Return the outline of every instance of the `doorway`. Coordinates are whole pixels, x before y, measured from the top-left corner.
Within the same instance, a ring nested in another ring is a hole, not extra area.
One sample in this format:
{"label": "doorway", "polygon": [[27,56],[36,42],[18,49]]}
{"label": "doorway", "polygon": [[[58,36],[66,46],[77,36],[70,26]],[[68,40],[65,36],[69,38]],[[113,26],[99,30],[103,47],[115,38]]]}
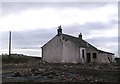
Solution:
{"label": "doorway", "polygon": [[91,54],[89,53],[87,53],[87,63],[90,63],[91,61]]}

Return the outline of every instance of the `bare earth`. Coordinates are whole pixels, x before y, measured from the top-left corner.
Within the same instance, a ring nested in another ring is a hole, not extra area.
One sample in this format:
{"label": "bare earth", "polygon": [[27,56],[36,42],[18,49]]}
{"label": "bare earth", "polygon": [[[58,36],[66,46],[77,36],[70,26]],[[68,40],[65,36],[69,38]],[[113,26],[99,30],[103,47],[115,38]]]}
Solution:
{"label": "bare earth", "polygon": [[29,61],[31,62],[23,63],[16,63],[18,64],[12,63],[3,63],[2,68],[2,82],[87,82],[119,82],[120,74],[120,65],[114,64],[81,64],[52,64],[44,63],[44,64],[39,61]]}

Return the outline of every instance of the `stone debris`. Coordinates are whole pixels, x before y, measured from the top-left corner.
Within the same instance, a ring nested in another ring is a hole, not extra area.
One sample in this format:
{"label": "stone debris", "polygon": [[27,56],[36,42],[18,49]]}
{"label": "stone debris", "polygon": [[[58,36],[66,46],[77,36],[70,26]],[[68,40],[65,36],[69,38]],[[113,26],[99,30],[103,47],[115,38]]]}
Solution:
{"label": "stone debris", "polygon": [[13,77],[21,77],[21,73],[19,72],[15,72],[10,76]]}
{"label": "stone debris", "polygon": [[[27,77],[27,79],[32,78],[29,80],[33,79],[31,80],[35,79],[41,81],[68,81],[72,82],[79,81],[77,82],[82,81],[97,82],[106,81],[110,81],[108,80],[113,81],[111,80],[116,81],[116,79],[112,78],[112,79],[108,76],[112,76],[110,77],[117,75],[113,73],[113,75],[110,71],[114,70],[118,71],[117,70],[116,66],[114,66],[103,64],[83,64],[85,65],[81,64],[76,64],[78,65],[74,64],[42,64],[40,65],[38,66],[40,67],[34,68],[24,69],[20,71],[15,72],[10,76],[13,77]],[[103,75],[107,72],[110,72],[107,75]]]}

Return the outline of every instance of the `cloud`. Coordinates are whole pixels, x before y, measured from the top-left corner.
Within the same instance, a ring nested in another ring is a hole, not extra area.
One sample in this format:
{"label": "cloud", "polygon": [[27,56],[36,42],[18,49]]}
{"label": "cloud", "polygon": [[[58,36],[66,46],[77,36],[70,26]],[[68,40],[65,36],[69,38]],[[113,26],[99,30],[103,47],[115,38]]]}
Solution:
{"label": "cloud", "polygon": [[[24,48],[28,49],[26,48],[33,48],[31,49],[35,48],[34,49],[36,48],[37,49],[41,47],[44,43],[48,41],[49,38],[50,40],[52,36],[53,37],[56,31],[56,29],[52,30],[53,29],[36,29],[38,30],[34,30],[20,31],[12,31],[12,48],[17,48],[21,49],[22,48],[23,49]],[[9,32],[3,32],[2,35],[2,45],[5,45],[1,48],[7,49],[5,48],[8,48],[8,38]]]}
{"label": "cloud", "polygon": [[11,29],[12,33],[12,49],[14,53],[17,52],[19,53],[19,51],[22,53],[34,55],[40,55],[40,47],[47,42],[53,37],[56,35],[56,30],[59,25],[62,25],[63,31],[63,33],[66,33],[74,36],[78,36],[78,35],[81,31],[83,35],[83,39],[84,39],[97,47],[103,50],[108,51],[106,50],[117,53],[117,47],[118,25],[118,16],[117,3],[86,3],[63,2],[59,3],[55,2],[28,2],[3,2],[2,5],[3,12],[3,16],[0,16],[0,27],[1,28],[0,33],[2,33],[2,38],[1,36],[2,41],[0,44],[3,45],[2,48],[4,52],[8,47],[8,34]]}
{"label": "cloud", "polygon": [[95,3],[87,2],[2,2],[3,15],[7,15],[13,13],[19,13],[26,10],[31,9],[38,9],[47,7],[48,8],[55,8],[62,9],[70,7],[74,7],[86,9],[87,7],[87,9],[90,8],[102,7],[106,5],[107,4],[109,3],[107,2],[108,3],[104,2],[93,2]]}
{"label": "cloud", "polygon": [[[63,27],[63,33],[66,33],[77,37],[79,33],[82,29],[83,35],[83,39],[84,39],[88,42],[95,46],[99,49],[112,52],[112,51],[117,52],[117,33],[114,32],[117,32],[117,28],[110,28],[105,26],[101,27],[104,29],[100,30],[96,28],[94,28],[93,22],[92,25],[88,25],[87,24],[81,26],[79,25],[72,25]],[[18,31],[13,31],[12,34],[12,48],[15,49],[25,49],[23,50],[27,49],[28,51],[26,52],[28,52],[30,48],[31,49],[39,50],[41,49],[40,47],[44,45],[46,43],[53,37],[55,36],[57,32],[56,31],[57,28],[51,29],[52,28],[48,29],[38,29],[34,30]],[[6,49],[8,47],[7,43],[8,45],[8,32],[6,32],[2,34],[3,38],[2,39],[3,45],[6,45],[2,47],[4,48],[2,49]],[[107,25],[111,26],[110,24]],[[90,29],[89,26],[91,27]],[[111,30],[113,31],[108,31]],[[104,30],[105,28],[105,32]],[[88,29],[87,27],[88,26]],[[90,38],[91,37],[93,38]]]}
{"label": "cloud", "polygon": [[[41,58],[41,52],[40,54],[41,50],[40,49],[36,50],[37,49],[12,49],[12,53],[23,54],[30,56],[40,56]],[[6,49],[0,49],[2,52],[3,53],[8,53],[8,50]]]}
{"label": "cloud", "polygon": [[86,39],[87,41],[93,43],[97,45],[95,46],[104,46],[117,45],[118,37],[116,36],[114,37],[97,37],[90,39]]}
{"label": "cloud", "polygon": [[[110,17],[117,13],[116,6],[109,4],[107,4],[102,7],[94,8],[94,7],[88,10],[86,6],[85,6],[86,8],[85,9],[80,7],[72,7],[74,6],[63,8],[59,9],[55,7],[44,7],[36,9],[33,6],[30,10],[29,8],[20,12],[21,13],[16,13],[14,10],[14,13],[8,15],[0,18],[0,24],[1,22],[0,26],[2,29],[1,31],[13,30],[17,31],[30,29],[43,28],[47,29],[50,28],[54,28],[59,25],[62,24],[60,25],[66,26],[74,24],[84,24],[92,22],[98,22],[106,24],[112,19],[115,20],[118,18],[116,17]],[[92,3],[90,6],[94,6]],[[14,5],[16,6],[15,2]],[[21,10],[20,8],[19,10]],[[31,5],[32,7],[32,4]],[[19,5],[18,6],[19,8]],[[24,9],[24,6],[23,7]]]}
{"label": "cloud", "polygon": [[107,24],[100,22],[89,22],[85,24],[81,25],[79,24],[75,24],[63,27],[63,31],[68,34],[75,35],[73,36],[78,36],[79,33],[82,33],[84,38],[86,39],[87,38],[88,39],[89,37],[89,39],[97,37],[97,38],[102,37],[111,37],[118,36],[118,25],[116,20],[114,21],[115,20],[110,20]]}

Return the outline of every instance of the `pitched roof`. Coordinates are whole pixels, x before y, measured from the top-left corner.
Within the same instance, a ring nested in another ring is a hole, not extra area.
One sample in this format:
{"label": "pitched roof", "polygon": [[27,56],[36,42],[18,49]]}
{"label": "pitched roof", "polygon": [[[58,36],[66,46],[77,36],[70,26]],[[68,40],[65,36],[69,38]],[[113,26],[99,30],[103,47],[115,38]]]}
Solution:
{"label": "pitched roof", "polygon": [[97,48],[93,46],[89,43],[82,39],[68,35],[64,34],[62,34],[63,36],[64,37],[79,45],[81,47],[86,47],[84,48],[88,47],[93,49],[98,50]]}
{"label": "pitched roof", "polygon": [[[65,34],[62,34],[62,36],[69,40],[73,42],[81,47],[87,48],[88,47],[92,49],[96,50],[102,53],[106,53],[114,55],[114,53],[112,53],[100,50],[95,47],[89,43],[82,39],[80,41],[80,38],[69,35]],[[52,38],[52,39],[45,44],[41,47],[41,48],[45,46],[45,45],[51,41],[53,41],[51,40],[53,39],[57,36],[59,35],[56,35],[56,36]]]}
{"label": "pitched roof", "polygon": [[114,53],[106,52],[107,51],[97,50],[102,53],[106,53],[114,55]]}
{"label": "pitched roof", "polygon": [[114,54],[113,55],[115,54],[113,53],[112,53],[100,50],[95,47],[89,43],[82,39],[80,39],[77,37],[71,36],[66,34],[62,34],[62,36],[68,39],[76,44],[77,44],[81,47],[86,47],[84,48],[88,47],[92,49],[94,49],[102,53]]}

